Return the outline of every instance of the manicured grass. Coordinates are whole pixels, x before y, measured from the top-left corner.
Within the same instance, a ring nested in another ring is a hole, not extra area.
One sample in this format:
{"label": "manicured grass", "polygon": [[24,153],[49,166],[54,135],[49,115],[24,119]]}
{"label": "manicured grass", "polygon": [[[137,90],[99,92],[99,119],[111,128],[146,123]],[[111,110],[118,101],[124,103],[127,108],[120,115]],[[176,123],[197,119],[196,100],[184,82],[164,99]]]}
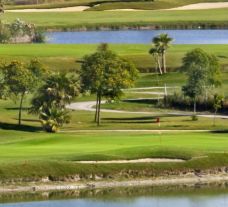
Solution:
{"label": "manicured grass", "polygon": [[[5,44],[0,46],[0,56],[3,62],[5,61],[9,61],[13,59],[29,60],[35,57],[39,58],[43,63],[47,65],[54,70],[54,69],[65,70],[71,69],[73,67],[80,67],[79,63],[75,62],[76,60],[80,60],[84,55],[92,53],[95,51],[98,45],[94,44],[75,44],[71,45],[57,44]],[[223,67],[223,70],[227,70],[228,64],[228,45],[174,45],[167,51],[167,58],[168,70],[174,70],[181,66],[181,62],[183,57],[185,53],[195,48],[201,48],[210,53],[215,54],[218,58]],[[133,61],[139,69],[150,69],[154,68],[154,62],[153,58],[148,53],[151,46],[150,44],[111,44],[110,47],[113,51],[126,58]]]}
{"label": "manicured grass", "polygon": [[20,1],[15,5],[7,5],[6,8],[9,9],[18,9],[39,8],[60,8],[74,6],[81,6],[85,5],[88,6],[99,5],[95,7],[93,7],[89,10],[97,10],[118,9],[130,8],[134,9],[147,9],[145,10],[152,9],[150,10],[159,9],[164,9],[176,7],[185,5],[189,4],[207,2],[216,2],[227,1],[225,0],[190,0],[186,1],[178,0],[171,0],[147,1],[139,1],[135,0],[129,1],[125,1],[123,0],[122,2],[114,0],[102,0],[104,1],[98,0],[70,0],[66,1],[53,1],[48,3],[40,4],[36,4],[20,5]]}
{"label": "manicured grass", "polygon": [[95,160],[129,159],[134,159],[148,157],[172,157],[188,159],[192,156],[199,155],[204,155],[210,153],[222,153],[227,152],[228,144],[227,133],[171,133],[152,133],[120,132],[114,132],[110,133],[106,132],[88,133],[60,133],[56,134],[23,132],[8,131],[8,132],[0,130],[1,137],[0,140],[0,150],[1,154],[0,161],[1,163],[6,162],[29,161],[34,160],[54,160],[58,161]]}
{"label": "manicured grass", "polygon": [[133,11],[120,12],[116,11],[110,12],[111,11],[97,12],[74,12],[52,13],[6,13],[2,16],[2,20],[11,22],[17,18],[19,18],[25,21],[30,22],[35,24],[39,27],[48,28],[54,28],[67,29],[81,27],[88,27],[94,28],[102,26],[114,27],[128,26],[159,25],[157,26],[167,25],[172,26],[172,25],[176,28],[184,26],[190,26],[188,27],[194,26],[196,27],[205,24],[225,26],[227,23],[228,18],[227,13],[228,9],[213,9],[209,10],[169,11]]}
{"label": "manicured grass", "polygon": [[[227,150],[228,142],[226,133],[152,133],[117,133],[119,132],[103,133],[63,133],[55,134],[20,132],[0,130],[0,165],[1,169],[0,174],[0,180],[11,179],[38,180],[42,177],[48,177],[52,180],[62,180],[78,174],[83,179],[90,179],[97,175],[107,178],[127,178],[123,175],[128,175],[128,178],[145,177],[166,175],[170,173],[175,174],[185,171],[210,169],[214,169],[218,167],[226,166],[228,162]],[[193,156],[200,156],[203,155],[208,155],[209,157],[200,158],[182,163],[161,163],[157,164],[153,163],[129,164],[97,164],[93,165],[87,164],[78,164],[73,161],[80,160],[102,160],[125,159],[132,159],[153,157],[176,158],[189,159]]]}

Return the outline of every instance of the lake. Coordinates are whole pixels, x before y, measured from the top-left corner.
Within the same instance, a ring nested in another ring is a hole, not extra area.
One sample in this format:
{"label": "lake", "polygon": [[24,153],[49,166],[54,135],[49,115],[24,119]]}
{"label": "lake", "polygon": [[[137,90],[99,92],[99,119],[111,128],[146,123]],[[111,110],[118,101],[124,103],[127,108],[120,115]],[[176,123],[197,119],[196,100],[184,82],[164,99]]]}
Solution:
{"label": "lake", "polygon": [[66,32],[50,32],[46,33],[48,43],[65,44],[75,44],[79,43],[83,44],[104,43],[119,43],[143,44],[150,43],[152,38],[162,33],[168,33],[174,40],[173,44],[228,44],[228,30],[202,30],[197,30],[130,30],[108,31],[88,31]]}
{"label": "lake", "polygon": [[72,207],[151,207],[220,207],[224,207],[228,206],[228,189],[227,184],[223,185],[215,185],[202,186],[198,185],[189,187],[185,186],[174,186],[170,187],[166,186],[158,187],[143,187],[120,188],[110,189],[96,189],[84,191],[76,191],[35,193],[19,194],[10,194],[0,195],[0,207]]}

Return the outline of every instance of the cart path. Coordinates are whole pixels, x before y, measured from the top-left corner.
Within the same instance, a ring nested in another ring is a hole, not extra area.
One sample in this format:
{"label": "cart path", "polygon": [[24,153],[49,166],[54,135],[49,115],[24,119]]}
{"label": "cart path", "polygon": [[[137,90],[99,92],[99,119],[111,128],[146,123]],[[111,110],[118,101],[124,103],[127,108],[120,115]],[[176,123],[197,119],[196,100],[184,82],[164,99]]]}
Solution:
{"label": "cart path", "polygon": [[[189,113],[177,112],[170,112],[166,113],[154,112],[150,112],[132,111],[115,110],[109,109],[101,109],[101,112],[116,113],[136,114],[140,114],[155,115],[159,115],[164,114],[178,116],[192,116],[192,113],[188,112]],[[91,111],[95,111],[95,108],[92,108],[96,105],[96,101],[88,101],[84,102],[79,102],[73,103],[67,106],[68,109],[74,110]],[[212,114],[200,114],[196,116],[208,118],[214,118],[214,115]],[[216,115],[216,118],[227,119],[228,119],[228,116],[226,115]],[[103,104],[106,102],[104,101],[100,102]]]}

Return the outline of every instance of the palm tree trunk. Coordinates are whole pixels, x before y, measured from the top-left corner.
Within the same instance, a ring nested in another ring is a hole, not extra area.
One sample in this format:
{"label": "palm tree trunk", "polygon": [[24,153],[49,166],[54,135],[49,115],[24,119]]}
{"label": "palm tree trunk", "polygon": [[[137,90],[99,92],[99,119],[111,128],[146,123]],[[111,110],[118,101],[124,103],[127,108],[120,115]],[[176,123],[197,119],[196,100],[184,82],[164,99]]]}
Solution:
{"label": "palm tree trunk", "polygon": [[156,57],[157,65],[157,66],[159,70],[160,75],[162,75],[163,74],[160,62],[159,57],[159,56]]}
{"label": "palm tree trunk", "polygon": [[24,91],[21,96],[20,104],[19,109],[18,121],[18,125],[21,126],[21,119],[22,113],[23,101],[25,93]]}
{"label": "palm tree trunk", "polygon": [[97,122],[97,126],[99,126],[101,121],[100,116],[101,102],[101,94],[99,91],[99,95],[98,100],[99,98],[98,103],[98,109]]}
{"label": "palm tree trunk", "polygon": [[163,73],[164,73],[168,72],[166,70],[166,60],[165,51],[163,51],[162,54],[162,65]]}

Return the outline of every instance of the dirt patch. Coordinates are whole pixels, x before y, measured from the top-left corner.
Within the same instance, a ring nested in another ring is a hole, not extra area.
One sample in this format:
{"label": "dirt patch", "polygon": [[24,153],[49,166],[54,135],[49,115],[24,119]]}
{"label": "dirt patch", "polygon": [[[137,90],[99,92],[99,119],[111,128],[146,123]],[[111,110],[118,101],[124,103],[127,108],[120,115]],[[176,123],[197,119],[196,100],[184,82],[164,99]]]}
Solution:
{"label": "dirt patch", "polygon": [[61,8],[45,9],[24,9],[10,10],[5,11],[7,12],[18,12],[22,13],[33,12],[81,12],[85,10],[91,8],[87,6],[77,6],[75,7],[69,7]]}

